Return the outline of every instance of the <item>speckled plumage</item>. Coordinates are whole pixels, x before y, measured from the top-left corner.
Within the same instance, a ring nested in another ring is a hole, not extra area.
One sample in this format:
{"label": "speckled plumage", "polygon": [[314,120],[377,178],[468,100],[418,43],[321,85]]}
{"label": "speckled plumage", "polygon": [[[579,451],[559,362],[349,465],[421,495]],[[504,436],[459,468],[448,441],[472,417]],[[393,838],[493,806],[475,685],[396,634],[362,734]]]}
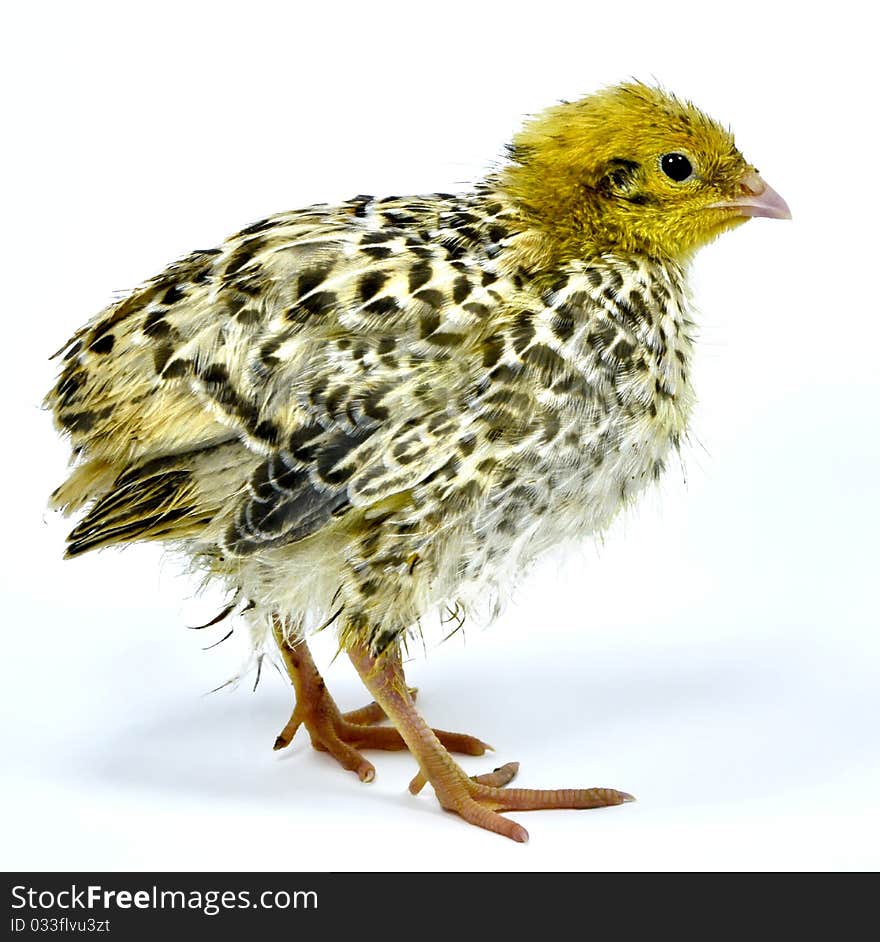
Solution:
{"label": "speckled plumage", "polygon": [[[688,373],[692,337],[682,270],[647,257],[604,255],[589,261],[573,260],[534,279],[516,260],[516,241],[523,228],[514,209],[488,184],[475,195],[353,200],[338,208],[319,206],[270,218],[230,238],[219,251],[196,253],[172,267],[78,333],[65,350],[65,366],[50,401],[85,461],[56,502],[98,501],[71,534],[69,554],[132,538],[184,539],[191,550],[261,610],[297,611],[320,623],[342,606],[349,623],[388,640],[429,611],[500,591],[532,556],[560,539],[605,528],[621,505],[661,472],[667,452],[682,436],[692,399]],[[331,579],[314,580],[315,561],[333,572]]]}

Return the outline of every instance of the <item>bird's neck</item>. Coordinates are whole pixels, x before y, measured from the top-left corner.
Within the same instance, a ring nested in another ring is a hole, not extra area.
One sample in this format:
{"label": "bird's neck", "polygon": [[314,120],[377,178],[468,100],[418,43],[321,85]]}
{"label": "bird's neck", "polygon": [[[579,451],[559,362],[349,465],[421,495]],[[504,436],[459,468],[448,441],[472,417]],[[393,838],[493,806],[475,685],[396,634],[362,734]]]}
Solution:
{"label": "bird's neck", "polygon": [[489,203],[502,203],[505,207],[505,215],[512,233],[506,241],[504,267],[526,273],[531,277],[551,276],[574,263],[610,256],[647,258],[678,273],[688,268],[695,250],[671,256],[656,245],[644,243],[633,234],[622,233],[608,225],[600,209],[584,202],[582,194],[576,202],[573,195],[567,202],[564,193],[558,193],[553,202],[528,203],[511,184],[509,175],[501,174],[488,177],[478,187],[479,197]]}

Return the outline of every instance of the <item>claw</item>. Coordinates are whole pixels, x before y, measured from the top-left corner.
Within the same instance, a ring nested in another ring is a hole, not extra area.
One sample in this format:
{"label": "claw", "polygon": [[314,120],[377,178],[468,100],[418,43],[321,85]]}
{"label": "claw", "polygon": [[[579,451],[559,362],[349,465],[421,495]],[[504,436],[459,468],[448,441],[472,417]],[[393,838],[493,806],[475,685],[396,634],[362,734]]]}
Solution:
{"label": "claw", "polygon": [[519,762],[510,762],[495,769],[490,773],[479,775],[471,776],[471,781],[476,783],[494,787],[504,787],[515,777],[519,769]]}

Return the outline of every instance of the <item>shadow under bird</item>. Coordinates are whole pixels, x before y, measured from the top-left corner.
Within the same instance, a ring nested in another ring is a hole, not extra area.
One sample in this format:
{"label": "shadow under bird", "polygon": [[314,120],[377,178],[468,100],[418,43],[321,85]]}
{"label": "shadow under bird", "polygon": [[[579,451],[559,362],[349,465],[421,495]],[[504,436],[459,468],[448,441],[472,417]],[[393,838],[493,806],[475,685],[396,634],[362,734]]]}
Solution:
{"label": "shadow under bird", "polygon": [[[361,195],[335,207],[321,204],[267,218],[247,227],[214,249],[193,252],[102,312],[59,351],[64,363],[47,403],[74,450],[74,469],[52,498],[54,507],[82,516],[69,536],[68,555],[139,540],[167,541],[244,604],[259,648],[276,643],[295,687],[296,709],[275,745],[286,746],[302,724],[316,746],[367,782],[375,775],[363,749],[409,749],[420,768],[410,790],[430,782],[441,805],[474,824],[524,842],[526,829],[499,812],[618,805],[632,796],[607,788],[544,790],[508,788],[516,763],[470,778],[449,753],[482,754],[487,746],[475,737],[430,729],[404,680],[400,647],[424,616],[440,610],[491,612],[532,560],[560,541],[597,534],[661,472],[685,435],[694,399],[691,381],[693,326],[686,268],[698,248],[754,216],[791,218],[786,205],[737,149],[730,133],[689,103],[635,81],[555,106],[529,120],[514,139],[506,162],[467,193],[377,198]],[[309,654],[308,634],[331,624],[375,703],[353,714],[340,714]]]}

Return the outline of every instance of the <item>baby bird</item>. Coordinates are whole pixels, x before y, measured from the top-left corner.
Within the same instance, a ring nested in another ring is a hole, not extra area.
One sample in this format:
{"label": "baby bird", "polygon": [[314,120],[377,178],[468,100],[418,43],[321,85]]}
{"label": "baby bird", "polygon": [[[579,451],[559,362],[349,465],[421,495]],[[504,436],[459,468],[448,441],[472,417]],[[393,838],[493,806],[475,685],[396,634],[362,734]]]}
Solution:
{"label": "baby bird", "polygon": [[[420,768],[410,790],[430,782],[441,805],[472,823],[523,842],[528,832],[498,812],[617,805],[632,796],[607,788],[536,790],[506,788],[516,764],[471,779],[449,753],[482,754],[486,744],[470,736],[432,730],[421,717],[403,677],[400,646],[431,611],[492,611],[515,579],[541,552],[562,541],[598,533],[661,472],[687,429],[694,398],[691,382],[693,326],[688,297],[686,268],[697,249],[751,217],[791,218],[787,206],[737,150],[731,134],[689,103],[641,83],[628,83],[553,107],[528,121],[509,148],[509,161],[467,193],[354,198],[338,206],[318,205],[256,221],[215,249],[195,251],[101,313],[62,348],[63,369],[47,400],[59,429],[70,437],[76,465],[51,502],[66,513],[85,511],[69,536],[68,556],[143,539],[170,542],[243,604],[261,645],[275,639],[296,690],[296,707],[275,748],[287,745],[301,724],[320,748],[367,781],[375,774],[360,749],[409,749]],[[331,624],[375,702],[355,714],[340,714],[310,656],[306,636]]]}

